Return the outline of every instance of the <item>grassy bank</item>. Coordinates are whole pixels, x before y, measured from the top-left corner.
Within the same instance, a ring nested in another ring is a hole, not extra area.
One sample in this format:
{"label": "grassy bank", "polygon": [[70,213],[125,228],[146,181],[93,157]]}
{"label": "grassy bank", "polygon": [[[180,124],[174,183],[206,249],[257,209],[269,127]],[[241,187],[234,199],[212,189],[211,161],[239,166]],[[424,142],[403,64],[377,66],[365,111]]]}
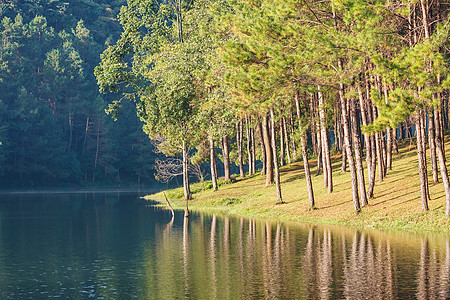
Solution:
{"label": "grassy bank", "polygon": [[[281,168],[281,176],[283,200],[287,203],[277,206],[275,186],[265,187],[265,176],[257,175],[241,179],[236,178],[235,182],[221,185],[218,191],[214,192],[210,189],[210,182],[192,184],[193,198],[188,205],[190,209],[199,211],[222,212],[234,215],[289,221],[316,223],[385,229],[431,231],[450,232],[450,221],[445,216],[445,200],[443,183],[431,184],[432,176],[429,177],[431,198],[428,212],[422,212],[421,206],[417,156],[414,143],[405,142],[400,148],[399,154],[393,156],[393,169],[389,170],[383,182],[378,182],[378,177],[375,185],[374,198],[369,200],[369,206],[364,208],[358,214],[353,210],[350,176],[349,172],[340,173],[340,156],[332,156],[334,192],[329,195],[323,185],[323,174],[313,178],[313,185],[316,203],[316,209],[310,210],[308,206],[308,198],[302,162],[296,162]],[[185,205],[182,188],[165,191],[174,209],[184,209]],[[146,199],[156,200],[165,205],[164,197],[162,193],[146,196]],[[449,135],[446,139],[447,161],[450,161],[450,148]],[[312,174],[315,174],[317,160],[311,160]],[[427,168],[431,173],[431,165]]]}

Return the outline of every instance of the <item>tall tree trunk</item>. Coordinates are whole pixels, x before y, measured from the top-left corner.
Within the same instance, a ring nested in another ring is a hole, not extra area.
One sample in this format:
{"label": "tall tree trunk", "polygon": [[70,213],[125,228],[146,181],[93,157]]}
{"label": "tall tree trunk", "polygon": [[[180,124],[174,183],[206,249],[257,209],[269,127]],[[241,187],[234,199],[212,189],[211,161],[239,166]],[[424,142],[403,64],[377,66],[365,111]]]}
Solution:
{"label": "tall tree trunk", "polygon": [[271,143],[273,156],[274,176],[276,186],[277,198],[277,202],[280,203],[284,203],[282,199],[281,190],[280,174],[277,154],[276,139],[276,131],[274,117],[274,112],[273,107],[270,108],[271,122]]}
{"label": "tall tree trunk", "polygon": [[381,137],[380,139],[381,145],[381,151],[383,159],[383,176],[385,179],[387,172],[387,154],[386,145],[385,134],[386,130],[380,133]]}
{"label": "tall tree trunk", "polygon": [[[423,109],[423,111],[421,111],[421,128],[420,126],[422,137],[422,144],[423,154],[424,168],[427,175],[428,173],[427,169],[427,165],[426,146],[427,145],[426,138],[426,113]],[[429,187],[428,179],[428,175],[427,176],[426,185],[426,193],[429,200],[430,200]]]}
{"label": "tall tree trunk", "polygon": [[318,97],[319,111],[321,127],[321,134],[322,140],[321,138],[323,152],[323,156],[325,160],[323,165],[324,169],[324,174],[327,173],[327,181],[328,193],[332,193],[333,190],[332,171],[331,161],[329,147],[327,129],[324,109],[323,96],[319,85],[318,90]]}
{"label": "tall tree trunk", "polygon": [[251,139],[250,126],[250,122],[249,118],[251,118],[247,116],[246,119],[246,127],[247,141],[247,145],[248,163],[248,172],[250,176],[253,175],[252,172],[252,161],[251,146],[252,144]]}
{"label": "tall tree trunk", "polygon": [[[382,182],[384,178],[384,161],[382,153],[381,140],[381,134],[382,133],[379,132],[375,133],[375,138],[376,152],[378,164],[379,182]],[[373,106],[372,104],[373,115],[372,120],[375,120],[377,117],[377,109],[374,104]]]}
{"label": "tall tree trunk", "polygon": [[217,178],[216,165],[216,161],[215,148],[214,141],[212,137],[209,138],[210,150],[210,162],[211,176],[213,187],[213,191],[217,191],[218,189]]}
{"label": "tall tree trunk", "polygon": [[[342,83],[340,83],[339,94],[340,101],[341,105],[341,109],[343,121],[344,141],[344,147],[347,154],[347,158],[349,165],[351,175],[352,189],[352,196],[354,208],[358,213],[361,210],[360,205],[358,191],[358,183],[357,176],[354,159],[353,158],[352,151],[350,143],[350,137],[348,117],[347,106],[346,100],[344,94],[344,87]],[[342,62],[339,60],[338,62],[340,70],[342,70]]]}
{"label": "tall tree trunk", "polygon": [[417,145],[417,149],[419,168],[419,173],[421,193],[422,208],[423,212],[428,210],[428,199],[427,188],[428,182],[426,170],[426,161],[424,161],[424,157],[425,153],[424,152],[422,139],[424,138],[422,134],[422,130],[421,129],[422,125],[422,121],[421,110],[416,116],[416,129]]}
{"label": "tall tree trunk", "polygon": [[393,128],[391,129],[392,143],[392,149],[394,154],[398,154],[399,153],[398,146],[398,133],[397,128]]}
{"label": "tall tree trunk", "polygon": [[[392,169],[392,142],[391,129],[388,127],[386,131],[386,171]],[[388,96],[388,88],[386,82],[383,86],[385,98],[386,105],[389,101]]]}
{"label": "tall tree trunk", "polygon": [[242,119],[240,119],[237,124],[237,138],[238,154],[239,166],[240,174],[240,178],[244,178],[245,174],[244,175],[243,158],[243,130]]}
{"label": "tall tree trunk", "polygon": [[251,137],[251,147],[252,165],[251,163],[252,174],[255,174],[256,172],[256,158],[255,141],[255,130],[253,127],[250,129]]}
{"label": "tall tree trunk", "polygon": [[267,116],[266,114],[263,118],[262,126],[263,132],[263,136],[266,153],[266,186],[272,185],[273,181],[273,154],[271,144],[271,140],[269,132],[269,126]]}
{"label": "tall tree trunk", "polygon": [[285,151],[284,136],[284,132],[283,128],[282,119],[280,119],[280,155],[280,165],[283,166],[285,165]]}
{"label": "tall tree trunk", "polygon": [[227,135],[224,135],[222,138],[222,151],[224,167],[224,179],[225,181],[229,181],[231,179],[230,174],[230,168],[229,149],[228,139]]}
{"label": "tall tree trunk", "polygon": [[291,110],[290,117],[290,127],[289,125],[290,131],[290,137],[292,153],[292,160],[295,161],[296,161],[297,157],[296,149],[296,145],[294,137],[295,135],[294,126],[294,122],[292,112]]}
{"label": "tall tree trunk", "polygon": [[391,128],[387,128],[386,131],[386,171],[392,169],[392,132]]}
{"label": "tall tree trunk", "polygon": [[291,161],[290,148],[288,135],[286,123],[286,119],[284,116],[282,119],[284,135],[285,139],[286,155],[288,164],[291,164]]}
{"label": "tall tree trunk", "polygon": [[428,122],[429,126],[428,131],[428,136],[430,152],[430,157],[432,168],[433,183],[435,184],[438,183],[438,169],[437,165],[436,148],[436,133],[435,128],[434,115],[433,111],[430,111],[429,114]]}
{"label": "tall tree trunk", "polygon": [[188,218],[189,216],[188,202],[192,197],[190,189],[188,164],[189,166],[188,150],[185,141],[183,141],[182,146],[182,152],[183,158],[182,162],[183,168],[183,187],[186,204],[185,217]]}
{"label": "tall tree trunk", "polygon": [[[371,141],[371,135],[366,132],[364,134],[364,140],[366,151],[366,163],[368,172],[368,179],[367,200],[373,197],[374,180],[376,180],[372,176],[372,155],[371,150],[372,152]],[[361,117],[363,125],[367,127],[368,123],[367,120],[366,107],[360,83],[357,83],[358,94],[361,112]],[[362,200],[363,207],[365,205]]]}
{"label": "tall tree trunk", "polygon": [[[446,213],[447,219],[450,215],[450,186],[448,173],[446,165],[446,159],[445,154],[443,150],[443,143],[441,134],[436,133],[436,146],[437,154],[439,161],[439,166],[443,183],[444,185],[446,204]],[[438,109],[434,109],[434,120],[435,124],[436,132],[440,131],[439,127],[441,126],[441,120],[439,120],[442,116],[438,113]]]}
{"label": "tall tree trunk", "polygon": [[310,208],[314,208],[315,204],[314,194],[312,184],[309,163],[306,148],[307,148],[306,135],[306,130],[305,126],[302,122],[300,104],[298,92],[295,93],[295,98],[297,114],[298,123],[299,123],[300,138],[302,149],[302,156],[304,165],[305,177],[308,191],[309,203]]}
{"label": "tall tree trunk", "polygon": [[317,141],[318,152],[317,163],[317,167],[315,176],[319,176],[320,174],[322,164],[322,151],[320,131],[315,132],[317,133],[313,133],[313,139],[314,137]]}
{"label": "tall tree trunk", "polygon": [[262,127],[262,123],[260,122],[259,121],[258,126],[260,136],[261,148],[262,164],[261,175],[265,175],[267,166],[266,165],[266,150],[263,133]]}
{"label": "tall tree trunk", "polygon": [[364,172],[363,166],[361,145],[360,132],[358,129],[357,114],[355,105],[356,105],[354,99],[350,99],[351,127],[352,125],[352,137],[354,148],[356,164],[357,171],[357,175],[359,186],[360,198],[362,207],[368,205],[368,203],[365,185]]}

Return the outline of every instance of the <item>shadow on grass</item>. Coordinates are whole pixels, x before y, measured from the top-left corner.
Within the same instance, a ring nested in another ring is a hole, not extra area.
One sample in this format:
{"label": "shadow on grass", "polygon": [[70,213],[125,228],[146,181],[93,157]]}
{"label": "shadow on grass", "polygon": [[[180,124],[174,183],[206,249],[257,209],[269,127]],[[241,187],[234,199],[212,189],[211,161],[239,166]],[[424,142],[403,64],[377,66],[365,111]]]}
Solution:
{"label": "shadow on grass", "polygon": [[316,205],[316,209],[320,210],[323,209],[331,208],[340,206],[345,204],[352,203],[352,200],[348,201],[346,201],[332,205],[325,206],[321,207],[317,207]]}

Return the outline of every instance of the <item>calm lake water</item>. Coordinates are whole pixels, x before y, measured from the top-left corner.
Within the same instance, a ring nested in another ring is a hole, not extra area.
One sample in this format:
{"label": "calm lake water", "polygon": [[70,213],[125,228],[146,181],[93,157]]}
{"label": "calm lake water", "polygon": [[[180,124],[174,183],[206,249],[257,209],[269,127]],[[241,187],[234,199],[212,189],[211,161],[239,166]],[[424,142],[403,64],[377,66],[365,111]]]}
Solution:
{"label": "calm lake water", "polygon": [[185,220],[182,212],[177,212],[172,223],[170,212],[156,208],[133,193],[77,193],[67,194],[56,193],[52,194],[0,194],[0,299],[41,299],[54,298],[77,299],[180,299],[184,298],[199,299],[390,299],[450,299],[450,236],[444,235],[397,233],[391,234],[378,231],[279,223],[193,213],[189,221]]}

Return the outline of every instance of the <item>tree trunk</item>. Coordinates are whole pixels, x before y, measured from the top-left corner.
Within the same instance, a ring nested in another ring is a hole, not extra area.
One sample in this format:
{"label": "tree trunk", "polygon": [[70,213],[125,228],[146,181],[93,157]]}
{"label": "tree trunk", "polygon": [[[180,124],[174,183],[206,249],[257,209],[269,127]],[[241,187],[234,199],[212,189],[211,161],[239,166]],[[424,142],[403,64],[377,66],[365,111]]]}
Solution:
{"label": "tree trunk", "polygon": [[315,132],[317,133],[313,133],[313,138],[317,139],[318,154],[317,161],[317,167],[315,176],[319,176],[320,174],[322,163],[322,155],[321,140],[320,131]]}
{"label": "tree trunk", "polygon": [[283,166],[285,165],[285,151],[284,136],[284,132],[283,128],[282,119],[280,119],[280,155],[280,165]]}
{"label": "tree trunk", "polygon": [[[427,169],[426,143],[427,145],[426,138],[426,129],[425,131],[426,125],[426,115],[425,111],[421,111],[421,128],[420,126],[422,137],[422,143],[423,155],[424,167],[426,174],[428,174]],[[428,175],[425,176],[427,176],[426,185],[426,193],[429,200],[430,200],[429,187],[428,179]]]}
{"label": "tree trunk", "polygon": [[359,185],[360,198],[362,207],[368,205],[368,203],[365,185],[364,172],[362,157],[360,133],[358,129],[357,114],[355,104],[356,104],[354,100],[350,99],[351,124],[352,126],[352,136],[354,148],[356,164],[358,181]]}
{"label": "tree trunk", "polygon": [[437,165],[436,148],[436,132],[435,128],[434,115],[432,110],[429,114],[428,122],[429,126],[428,131],[428,136],[430,152],[430,157],[432,168],[433,183],[435,184],[438,183],[438,169]]}
{"label": "tree trunk", "polygon": [[249,117],[246,117],[246,127],[247,141],[247,145],[248,163],[248,172],[250,176],[253,175],[252,172],[252,162],[251,145],[251,141],[250,124]]}
{"label": "tree trunk", "polygon": [[222,151],[224,167],[224,179],[225,181],[229,181],[231,179],[230,174],[230,168],[229,149],[228,138],[225,134],[222,138]]}
{"label": "tree trunk", "polygon": [[277,197],[277,202],[280,203],[284,203],[282,199],[281,190],[280,175],[278,161],[277,155],[276,140],[276,131],[274,117],[274,112],[272,107],[270,108],[271,122],[271,141],[273,157],[274,175],[276,187]]}
{"label": "tree trunk", "polygon": [[392,135],[391,133],[392,139],[392,147],[394,155],[399,153],[398,148],[398,139],[397,128],[393,128],[391,129]]}
{"label": "tree trunk", "polygon": [[268,122],[267,115],[263,116],[263,120],[262,124],[263,134],[264,143],[266,155],[266,186],[272,185],[273,181],[273,156],[271,144],[271,140],[269,132],[269,126]]}
{"label": "tree trunk", "polygon": [[[443,143],[442,138],[440,134],[436,134],[436,146],[437,154],[439,161],[439,166],[443,183],[444,184],[446,204],[446,213],[447,219],[450,215],[450,186],[448,173],[446,165],[446,158],[443,149]],[[440,131],[439,127],[441,126],[440,114],[439,114],[437,109],[434,109],[434,120],[435,124],[436,132]]]}
{"label": "tree trunk", "polygon": [[[358,188],[357,175],[351,147],[350,142],[350,137],[348,117],[347,106],[346,100],[344,96],[344,87],[342,83],[340,83],[339,96],[340,99],[344,131],[344,147],[347,154],[347,158],[349,165],[351,175],[352,189],[352,196],[354,208],[358,213],[361,210],[360,205],[358,192]],[[339,59],[339,66],[342,71],[342,63]]]}
{"label": "tree trunk", "polygon": [[240,119],[237,124],[237,138],[238,154],[239,166],[240,174],[240,178],[244,178],[245,174],[244,175],[243,158],[243,136],[242,129],[243,131],[242,124],[242,119]]}
{"label": "tree trunk", "polygon": [[253,127],[250,129],[251,137],[251,147],[252,165],[251,163],[252,174],[255,174],[256,172],[256,158],[255,141],[255,131]]}
{"label": "tree trunk", "polygon": [[428,201],[427,186],[428,182],[426,170],[425,162],[423,158],[424,156],[423,142],[422,141],[423,137],[421,128],[422,126],[422,121],[421,110],[416,116],[416,129],[417,145],[417,149],[419,169],[419,173],[421,193],[422,208],[423,212],[428,210]]}
{"label": "tree trunk", "polygon": [[290,137],[292,153],[292,160],[295,161],[296,161],[297,157],[296,150],[296,146],[294,136],[295,136],[294,127],[294,122],[292,114],[292,111],[290,114],[290,127],[289,125],[290,131]]}
{"label": "tree trunk", "polygon": [[323,151],[322,153],[323,171],[324,177],[326,172],[327,181],[328,193],[329,194],[333,192],[333,171],[331,167],[330,148],[328,142],[328,134],[327,130],[325,117],[325,113],[323,109],[323,98],[322,93],[319,86],[318,88],[319,90],[317,94],[319,98],[319,105],[320,127],[320,131],[322,139],[321,142]]}
{"label": "tree trunk", "polygon": [[286,151],[286,155],[288,164],[291,164],[291,159],[290,150],[288,134],[287,129],[286,122],[286,118],[284,117],[283,116],[282,120],[284,135]]}
{"label": "tree trunk", "polygon": [[296,108],[297,112],[297,117],[299,124],[299,129],[301,134],[300,139],[302,150],[302,155],[304,167],[305,175],[306,182],[308,191],[309,203],[310,208],[314,208],[315,204],[314,194],[312,184],[309,163],[306,148],[307,148],[306,135],[306,129],[303,123],[302,125],[300,104],[298,92],[296,92],[295,95]]}
{"label": "tree trunk", "polygon": [[321,126],[321,141],[323,152],[323,156],[325,160],[323,165],[324,169],[324,174],[327,173],[327,181],[328,193],[332,193],[333,189],[332,172],[330,153],[329,147],[327,130],[325,117],[325,113],[323,108],[324,104],[323,101],[323,97],[320,86],[318,88],[319,113]]}
{"label": "tree trunk", "polygon": [[[366,163],[368,172],[368,182],[367,199],[373,198],[374,179],[372,176],[372,156],[371,137],[368,133],[364,133],[364,140],[366,151]],[[360,84],[358,82],[357,85],[358,93],[361,112],[361,117],[363,125],[367,127],[368,123],[367,120],[366,107]],[[362,200],[363,206],[365,205]]]}
{"label": "tree trunk", "polygon": [[258,127],[260,136],[261,148],[262,164],[261,175],[265,175],[266,173],[266,150],[263,134],[262,125],[260,121],[258,124]]}
{"label": "tree trunk", "polygon": [[188,166],[189,162],[188,154],[188,150],[185,142],[183,141],[182,147],[183,157],[183,163],[182,161],[183,167],[183,184],[184,194],[186,202],[186,206],[185,217],[189,217],[188,200],[190,200],[192,197],[190,189],[189,176]]}
{"label": "tree trunk", "polygon": [[[378,164],[379,182],[382,182],[384,178],[384,173],[383,158],[381,146],[381,139],[380,135],[382,135],[378,132],[376,133],[375,134],[375,141],[377,158]],[[373,114],[373,118],[371,119],[375,120],[377,116],[377,110],[375,106],[376,105],[372,105]]]}
{"label": "tree trunk", "polygon": [[211,178],[213,186],[213,191],[217,191],[218,189],[217,178],[216,165],[216,161],[215,148],[214,141],[212,137],[209,138],[210,150],[210,160]]}
{"label": "tree trunk", "polygon": [[[386,131],[386,171],[392,169],[391,165],[392,163],[392,142],[391,129],[388,127]],[[386,105],[388,102],[388,88],[386,82],[383,86],[385,98]]]}

